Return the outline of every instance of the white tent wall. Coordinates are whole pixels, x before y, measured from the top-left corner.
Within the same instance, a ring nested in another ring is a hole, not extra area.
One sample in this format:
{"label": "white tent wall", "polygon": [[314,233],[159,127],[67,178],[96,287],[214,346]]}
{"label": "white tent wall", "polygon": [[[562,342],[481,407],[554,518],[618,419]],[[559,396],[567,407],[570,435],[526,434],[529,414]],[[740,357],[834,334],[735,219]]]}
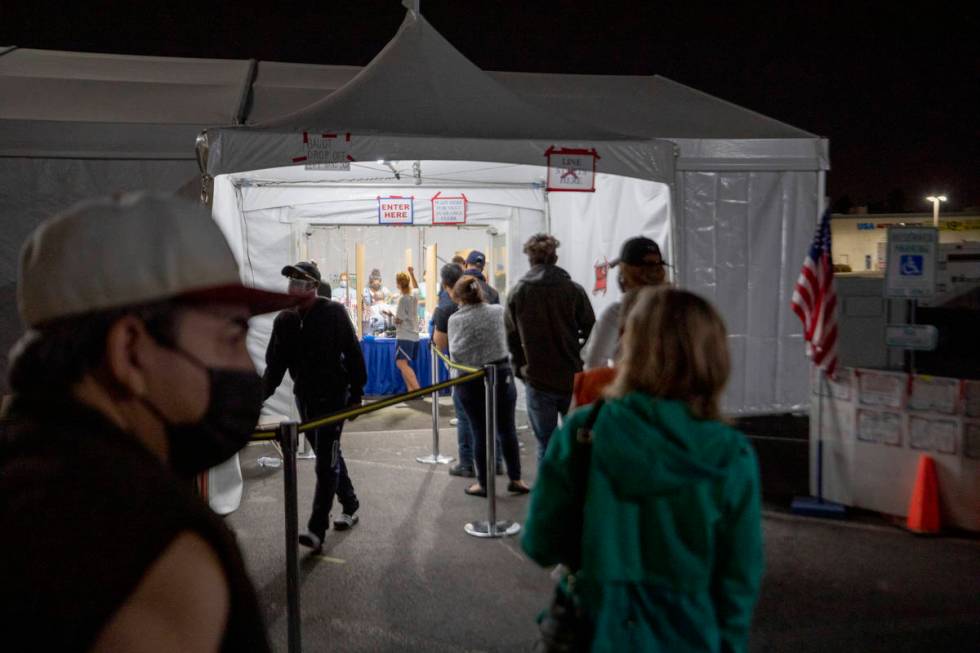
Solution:
{"label": "white tent wall", "polygon": [[595,283],[595,264],[617,258],[621,244],[629,238],[641,235],[651,238],[660,245],[665,261],[672,262],[674,247],[671,232],[671,200],[670,187],[664,184],[637,179],[601,174],[597,174],[595,193],[554,192],[549,194],[551,232],[561,243],[558,253],[559,263],[589,294],[597,317],[610,304],[620,299],[622,294],[616,279],[616,271],[611,269],[605,293],[592,293]]}
{"label": "white tent wall", "polygon": [[[33,229],[45,219],[81,200],[121,191],[148,190],[172,192],[195,174],[198,165],[192,160],[137,160],[38,158],[0,158],[0,232],[0,348],[0,387],[4,393],[9,391],[7,380],[8,359],[6,354],[25,330],[17,313],[16,287],[20,248]],[[99,274],[99,269],[94,269],[91,274]]]}
{"label": "white tent wall", "polygon": [[[442,194],[465,194],[469,201],[468,225],[494,226],[506,239],[508,250],[507,277],[511,288],[529,268],[521,247],[532,234],[547,230],[546,201],[550,202],[551,229],[562,242],[559,263],[591,293],[594,282],[594,261],[616,257],[622,240],[642,233],[660,242],[668,261],[674,248],[670,232],[671,206],[669,186],[652,181],[602,174],[597,176],[595,193],[549,193],[547,199],[539,181],[547,171],[537,166],[486,166],[483,162],[421,161],[424,185],[373,184],[368,188],[342,184],[345,175],[363,179],[364,170],[356,168],[350,173],[311,171],[296,167],[220,176],[215,179],[213,213],[241,263],[245,282],[268,288],[285,288],[280,269],[299,255],[309,255],[304,236],[313,225],[371,226],[380,232],[397,233],[400,227],[378,227],[377,202],[378,195],[415,196],[415,226],[431,225],[431,197],[442,188]],[[368,263],[368,269],[379,267],[386,286],[393,287],[393,273],[403,267],[404,238],[396,237],[394,246],[376,242],[369,236],[371,258],[384,263]],[[262,316],[253,319],[248,348],[259,369],[264,369],[264,352],[271,333],[272,317]],[[292,415],[289,379],[268,404],[269,415]],[[597,314],[621,294],[613,280],[607,293],[591,296]],[[481,247],[487,247],[488,236],[480,235]]]}
{"label": "white tent wall", "polygon": [[803,257],[812,239],[818,205],[820,172],[768,172],[744,171],[740,172],[680,172],[680,197],[681,285],[708,297],[720,311],[729,331],[732,372],[723,403],[727,414],[746,414],[803,410],[808,403],[809,365],[805,356],[798,318],[790,311],[790,299]]}

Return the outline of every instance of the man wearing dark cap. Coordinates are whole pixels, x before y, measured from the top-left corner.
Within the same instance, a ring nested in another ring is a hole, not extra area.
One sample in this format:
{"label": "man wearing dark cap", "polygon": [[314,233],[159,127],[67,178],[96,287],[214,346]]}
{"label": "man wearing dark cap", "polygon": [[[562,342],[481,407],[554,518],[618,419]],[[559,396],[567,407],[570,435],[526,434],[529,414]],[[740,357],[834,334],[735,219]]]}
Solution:
{"label": "man wearing dark cap", "polygon": [[269,650],[257,602],[232,533],[191,488],[193,476],[229,458],[249,441],[262,405],[262,382],[245,347],[250,316],[295,305],[297,298],[242,286],[233,253],[206,208],[162,195],[129,194],[81,203],[41,224],[23,246],[18,277],[18,307],[28,331],[13,351],[9,382],[15,396],[0,428],[0,615],[4,651],[64,651],[109,650],[168,651]]}
{"label": "man wearing dark cap", "polygon": [[[317,295],[322,275],[314,262],[301,262],[283,268],[282,274],[289,279],[289,294],[303,298],[298,308],[283,311],[276,317],[266,354],[266,369],[263,377],[265,397],[271,396],[280,384],[288,368],[294,383],[294,395],[302,420],[306,421],[338,411],[348,406],[359,406],[366,381],[366,368],[359,342],[348,315],[342,304]],[[300,536],[299,543],[319,552],[330,523],[330,512],[336,494],[342,506],[342,514],[332,522],[337,530],[346,530],[357,523],[359,504],[340,449],[340,439],[343,426],[341,422],[316,429],[309,437],[315,450],[317,479],[307,533]]]}
{"label": "man wearing dark cap", "polygon": [[[619,257],[610,262],[610,266],[619,270],[618,281],[621,290],[624,294],[646,286],[662,285],[666,280],[666,266],[659,247],[652,239],[644,237],[635,237],[625,241],[622,246]],[[621,316],[621,301],[616,301],[605,309],[599,319],[582,353],[585,369],[591,369],[608,366],[614,363],[618,350],[622,320],[626,316]]]}
{"label": "man wearing dark cap", "polygon": [[466,258],[466,268],[462,274],[476,277],[479,281],[487,303],[492,304],[500,304],[499,293],[495,289],[490,286],[484,272],[486,260],[485,255],[477,250],[472,250]]}
{"label": "man wearing dark cap", "polygon": [[567,413],[571,400],[575,374],[582,369],[580,350],[590,334],[595,322],[594,312],[584,289],[572,279],[566,271],[557,266],[559,241],[549,234],[539,233],[529,239],[522,248],[528,258],[531,269],[517,284],[508,298],[506,318],[507,339],[516,375],[525,381],[528,417],[538,442],[538,463],[543,458],[551,435],[556,428],[559,416]]}

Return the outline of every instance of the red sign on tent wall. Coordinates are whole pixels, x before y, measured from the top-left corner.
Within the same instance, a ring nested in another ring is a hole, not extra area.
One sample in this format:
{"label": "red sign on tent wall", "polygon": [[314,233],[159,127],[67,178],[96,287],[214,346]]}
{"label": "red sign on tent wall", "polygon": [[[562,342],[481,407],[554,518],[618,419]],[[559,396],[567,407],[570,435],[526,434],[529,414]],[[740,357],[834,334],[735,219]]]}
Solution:
{"label": "red sign on tent wall", "polygon": [[432,208],[432,225],[457,225],[466,223],[468,201],[465,195],[455,196],[441,196],[441,191],[431,198]]}
{"label": "red sign on tent wall", "polygon": [[595,192],[595,174],[596,160],[600,158],[595,149],[580,149],[564,148],[558,149],[552,146],[545,153],[548,161],[547,191],[582,192]]}
{"label": "red sign on tent wall", "polygon": [[305,131],[301,133],[305,155],[292,158],[293,163],[304,163],[306,169],[313,170],[349,170],[350,162],[354,160],[351,154],[352,142],[351,132],[338,133],[332,132],[324,132],[316,133]]}

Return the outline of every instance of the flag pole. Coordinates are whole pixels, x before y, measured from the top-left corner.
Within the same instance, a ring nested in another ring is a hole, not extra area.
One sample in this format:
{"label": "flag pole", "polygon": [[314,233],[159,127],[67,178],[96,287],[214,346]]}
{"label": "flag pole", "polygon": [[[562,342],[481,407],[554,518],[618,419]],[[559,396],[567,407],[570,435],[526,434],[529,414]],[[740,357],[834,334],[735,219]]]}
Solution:
{"label": "flag pole", "polygon": [[840,518],[846,516],[846,507],[841,504],[825,500],[823,489],[823,429],[824,395],[830,393],[830,384],[826,371],[818,367],[817,428],[816,456],[817,496],[795,497],[792,502],[791,509],[793,513],[808,516],[828,518]]}

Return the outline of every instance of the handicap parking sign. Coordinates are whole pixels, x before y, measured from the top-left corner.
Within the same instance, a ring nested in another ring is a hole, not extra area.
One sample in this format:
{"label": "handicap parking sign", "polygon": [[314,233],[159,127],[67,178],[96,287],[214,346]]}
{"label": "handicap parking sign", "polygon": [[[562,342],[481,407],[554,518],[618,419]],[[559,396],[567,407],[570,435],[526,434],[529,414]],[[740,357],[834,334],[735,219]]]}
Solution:
{"label": "handicap parking sign", "polygon": [[935,294],[936,282],[936,262],[938,250],[938,230],[933,227],[889,227],[887,238],[887,255],[884,296],[889,297],[912,299],[917,298],[930,298]]}
{"label": "handicap parking sign", "polygon": [[900,275],[905,276],[922,276],[924,268],[924,257],[921,255],[900,255]]}

